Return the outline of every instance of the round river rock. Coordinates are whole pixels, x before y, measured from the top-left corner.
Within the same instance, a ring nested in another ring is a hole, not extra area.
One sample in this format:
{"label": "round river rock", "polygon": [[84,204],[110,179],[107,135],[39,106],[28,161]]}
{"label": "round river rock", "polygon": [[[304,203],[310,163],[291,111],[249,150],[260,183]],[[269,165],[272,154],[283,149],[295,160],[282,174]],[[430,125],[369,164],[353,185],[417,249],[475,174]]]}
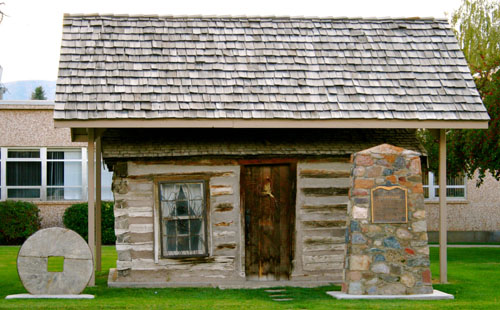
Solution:
{"label": "round river rock", "polygon": [[[17,262],[17,267],[19,276],[24,286],[28,292],[34,295],[52,295],[79,294],[85,289],[92,275],[93,265],[92,254],[87,244],[83,238],[75,232],[71,230],[57,227],[52,227],[38,231],[27,239],[22,246],[19,252]],[[48,263],[48,257],[64,257],[64,267],[62,272],[49,272],[47,267]]]}

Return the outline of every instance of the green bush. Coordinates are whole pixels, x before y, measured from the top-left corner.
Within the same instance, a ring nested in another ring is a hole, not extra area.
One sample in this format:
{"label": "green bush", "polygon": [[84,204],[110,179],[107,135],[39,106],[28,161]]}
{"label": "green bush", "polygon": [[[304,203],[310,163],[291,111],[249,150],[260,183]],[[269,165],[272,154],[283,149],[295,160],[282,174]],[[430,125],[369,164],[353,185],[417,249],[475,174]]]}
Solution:
{"label": "green bush", "polygon": [[15,245],[21,244],[31,235],[40,229],[41,220],[39,214],[39,208],[33,203],[22,201],[7,200],[7,201],[0,202],[0,244]]}
{"label": "green bush", "polygon": [[[66,209],[63,216],[63,222],[66,228],[76,231],[79,234],[88,242],[88,203],[81,203],[79,204],[75,204]],[[116,238],[114,230],[114,223],[113,202],[102,202],[101,207],[101,226],[102,244],[111,245],[115,243]]]}

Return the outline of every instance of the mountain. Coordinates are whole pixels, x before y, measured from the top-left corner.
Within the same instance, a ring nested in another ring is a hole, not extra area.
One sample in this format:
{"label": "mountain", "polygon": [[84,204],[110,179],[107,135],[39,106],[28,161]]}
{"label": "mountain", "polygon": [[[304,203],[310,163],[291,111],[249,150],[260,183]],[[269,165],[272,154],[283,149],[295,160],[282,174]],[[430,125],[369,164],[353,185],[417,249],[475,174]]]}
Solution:
{"label": "mountain", "polygon": [[54,100],[55,98],[56,81],[38,80],[22,80],[24,81],[19,81],[3,83],[3,86],[7,88],[7,91],[4,93],[3,98],[5,100],[28,100],[31,98],[31,94],[35,89],[36,87],[41,86],[44,90],[46,96],[48,100]]}

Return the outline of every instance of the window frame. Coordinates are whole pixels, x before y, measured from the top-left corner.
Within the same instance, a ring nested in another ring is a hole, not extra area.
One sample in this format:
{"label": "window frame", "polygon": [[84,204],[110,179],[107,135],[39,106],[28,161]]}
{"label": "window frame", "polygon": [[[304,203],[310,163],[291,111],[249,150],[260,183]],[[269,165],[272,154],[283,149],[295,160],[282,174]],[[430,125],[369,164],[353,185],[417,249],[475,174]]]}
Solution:
{"label": "window frame", "polygon": [[[158,206],[157,210],[158,218],[158,226],[157,230],[158,234],[158,242],[155,242],[160,253],[155,253],[155,262],[158,263],[158,257],[161,259],[166,259],[206,257],[210,256],[208,237],[209,229],[208,208],[209,210],[209,200],[208,181],[203,178],[180,178],[166,179],[162,178],[154,181],[157,189],[157,198]],[[203,208],[202,214],[203,244],[204,248],[203,253],[193,254],[180,254],[164,255],[164,229],[162,209],[162,184],[185,184],[188,183],[201,183],[202,185],[203,200],[202,204]]]}
{"label": "window frame", "polygon": [[[424,192],[425,195],[425,189],[427,189],[429,194],[429,198],[424,196],[424,200],[428,202],[439,201],[438,192],[439,194],[439,184],[434,184],[436,175],[431,171],[427,171],[428,183],[427,185],[423,184]],[[463,197],[450,197],[449,198],[447,194],[446,201],[467,201],[467,183],[466,176],[462,176],[464,185],[449,185],[450,181],[448,177],[446,179],[446,189],[463,189],[464,193]],[[422,176],[425,178],[425,175]]]}

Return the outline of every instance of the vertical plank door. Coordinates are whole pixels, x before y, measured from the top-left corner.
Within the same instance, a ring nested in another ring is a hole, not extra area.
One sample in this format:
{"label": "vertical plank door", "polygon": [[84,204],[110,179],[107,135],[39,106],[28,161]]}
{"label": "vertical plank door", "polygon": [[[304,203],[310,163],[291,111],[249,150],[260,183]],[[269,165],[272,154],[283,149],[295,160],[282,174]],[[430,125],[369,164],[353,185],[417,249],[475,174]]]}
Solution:
{"label": "vertical plank door", "polygon": [[283,280],[288,279],[291,271],[291,266],[293,245],[294,209],[292,191],[293,193],[293,182],[290,165],[247,165],[242,170],[242,187],[245,215],[245,269],[248,280]]}

